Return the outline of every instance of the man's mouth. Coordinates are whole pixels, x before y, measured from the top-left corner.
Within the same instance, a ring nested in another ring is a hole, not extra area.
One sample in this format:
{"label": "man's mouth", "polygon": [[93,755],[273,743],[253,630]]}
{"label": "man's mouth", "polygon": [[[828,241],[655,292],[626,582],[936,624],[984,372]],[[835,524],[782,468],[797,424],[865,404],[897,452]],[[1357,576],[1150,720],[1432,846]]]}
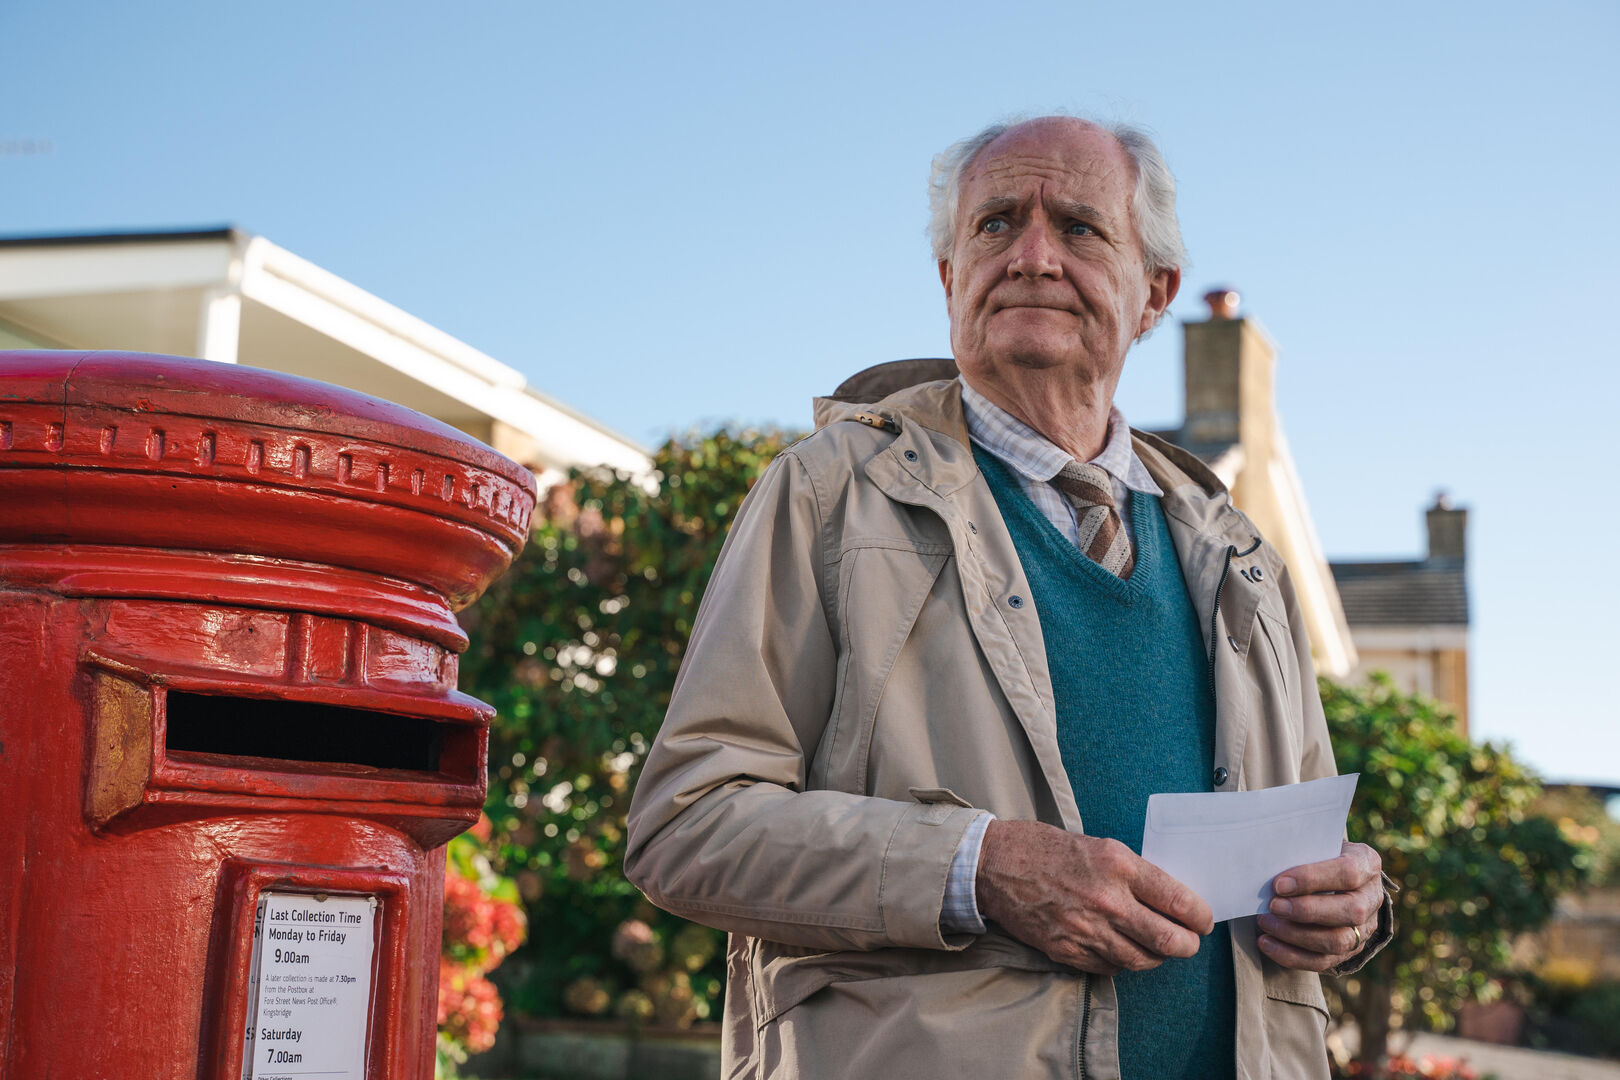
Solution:
{"label": "man's mouth", "polygon": [[1021,309],[1049,310],[1073,314],[1073,309],[1068,305],[1053,303],[1029,302],[1015,302],[1013,303],[1001,303],[996,306],[997,311]]}

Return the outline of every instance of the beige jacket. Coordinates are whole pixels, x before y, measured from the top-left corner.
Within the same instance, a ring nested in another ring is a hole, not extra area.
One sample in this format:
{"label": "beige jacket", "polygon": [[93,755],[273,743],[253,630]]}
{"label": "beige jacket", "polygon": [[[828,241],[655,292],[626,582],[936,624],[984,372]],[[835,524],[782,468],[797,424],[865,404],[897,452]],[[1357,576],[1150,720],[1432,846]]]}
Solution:
{"label": "beige jacket", "polygon": [[[985,936],[942,935],[939,922],[948,866],[975,808],[1084,831],[1058,749],[1053,697],[1039,622],[1029,589],[1007,529],[969,448],[957,381],[916,385],[865,409],[818,401],[819,431],[782,453],[741,507],[701,606],[665,723],[649,755],[629,812],[628,876],[661,908],[731,932],[724,1028],[725,1076],[766,1078],[1119,1077],[1113,980],[1064,968],[992,927]],[[1162,489],[1165,515],[1211,653],[1218,719],[1214,763],[1230,773],[1221,790],[1258,789],[1333,774],[1334,766],[1295,594],[1279,555],[1231,505],[1219,481],[1190,454],[1139,433],[1134,448]],[[1280,968],[1257,952],[1253,918],[1231,924],[1237,997],[1237,1075],[1244,1080],[1326,1078],[1325,1003],[1317,975]]]}

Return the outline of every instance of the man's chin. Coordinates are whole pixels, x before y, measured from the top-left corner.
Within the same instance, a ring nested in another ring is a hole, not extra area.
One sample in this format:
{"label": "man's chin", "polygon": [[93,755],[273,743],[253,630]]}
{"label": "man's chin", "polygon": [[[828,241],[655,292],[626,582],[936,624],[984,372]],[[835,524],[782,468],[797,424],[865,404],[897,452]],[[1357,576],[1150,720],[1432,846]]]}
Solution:
{"label": "man's chin", "polygon": [[1030,369],[1058,368],[1075,364],[1081,360],[1078,350],[1071,344],[1067,349],[1048,339],[1013,335],[998,340],[994,337],[986,343],[986,354],[994,364]]}

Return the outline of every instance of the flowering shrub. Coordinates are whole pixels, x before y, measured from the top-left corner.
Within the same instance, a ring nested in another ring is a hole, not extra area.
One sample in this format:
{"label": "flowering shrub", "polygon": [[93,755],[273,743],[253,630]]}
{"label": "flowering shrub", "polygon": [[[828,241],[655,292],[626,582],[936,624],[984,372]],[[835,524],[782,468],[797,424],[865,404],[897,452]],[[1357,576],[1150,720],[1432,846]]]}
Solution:
{"label": "flowering shrub", "polygon": [[1426,1056],[1417,1062],[1403,1055],[1390,1055],[1382,1066],[1371,1066],[1356,1060],[1343,1067],[1335,1065],[1333,1073],[1336,1080],[1495,1080],[1496,1074],[1482,1074],[1461,1059],[1445,1056]]}
{"label": "flowering shrub", "polygon": [[716,933],[694,924],[684,923],[665,942],[663,933],[637,917],[623,921],[610,936],[610,956],[622,967],[574,979],[563,988],[562,1001],[569,1013],[584,1016],[609,1016],[635,1024],[683,1028],[710,1016],[710,1001],[718,996],[719,988],[701,973],[719,958],[719,943]]}
{"label": "flowering shrub", "polygon": [[1469,742],[1448,710],[1430,698],[1401,691],[1387,674],[1374,673],[1363,686],[1342,686],[1320,679],[1321,697],[1339,773],[1360,773],[1347,833],[1378,851],[1386,874],[1402,887],[1394,899],[1395,937],[1357,974],[1330,980],[1326,988],[1359,1032],[1358,1057],[1371,1065],[1385,1060],[1393,1030],[1447,1030],[1466,1002],[1488,1003],[1499,990],[1498,977],[1511,969],[1513,938],[1547,923],[1561,893],[1583,883],[1591,865],[1578,835],[1566,836],[1554,822],[1529,812],[1541,788],[1533,774],[1504,747]]}
{"label": "flowering shrub", "polygon": [[438,1024],[442,1037],[471,1053],[481,1052],[491,1048],[503,1014],[501,1002],[494,986],[485,976],[445,958],[441,958],[438,1005]]}
{"label": "flowering shrub", "polygon": [[454,866],[447,866],[445,887],[444,956],[446,960],[480,972],[491,970],[524,940],[525,934],[524,916],[515,901],[498,899],[476,881],[463,876]]}
{"label": "flowering shrub", "polygon": [[443,930],[438,993],[438,1076],[451,1077],[468,1055],[490,1049],[502,1018],[502,1002],[487,974],[524,941],[526,922],[514,883],[494,873],[482,843],[489,835],[489,821],[484,817],[474,831],[452,840],[447,851]]}
{"label": "flowering shrub", "polygon": [[513,567],[462,617],[472,643],[461,659],[460,687],[498,709],[491,731],[489,797],[494,865],[514,879],[536,933],[501,970],[502,991],[511,1013],[537,1017],[586,1017],[674,1027],[719,1017],[724,973],[724,935],[657,910],[625,879],[626,813],[638,772],[669,703],[694,614],[738,504],[774,455],[792,439],[778,432],[719,432],[671,439],[654,454],[653,481],[588,471],[550,489],[542,499],[532,539]]}

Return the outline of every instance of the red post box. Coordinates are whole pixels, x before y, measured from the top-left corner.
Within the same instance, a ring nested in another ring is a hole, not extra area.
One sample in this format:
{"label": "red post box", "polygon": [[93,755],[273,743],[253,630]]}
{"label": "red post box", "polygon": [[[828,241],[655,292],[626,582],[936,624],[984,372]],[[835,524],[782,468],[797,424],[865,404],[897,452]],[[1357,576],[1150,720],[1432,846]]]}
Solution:
{"label": "red post box", "polygon": [[457,659],[467,640],[453,617],[507,567],[524,543],[536,493],[526,470],[449,427],[373,397],[261,370],[133,353],[0,352],[0,1080],[297,1077],[424,1080],[432,1075],[445,842],[477,819],[485,797],[489,707],[456,691]]}

